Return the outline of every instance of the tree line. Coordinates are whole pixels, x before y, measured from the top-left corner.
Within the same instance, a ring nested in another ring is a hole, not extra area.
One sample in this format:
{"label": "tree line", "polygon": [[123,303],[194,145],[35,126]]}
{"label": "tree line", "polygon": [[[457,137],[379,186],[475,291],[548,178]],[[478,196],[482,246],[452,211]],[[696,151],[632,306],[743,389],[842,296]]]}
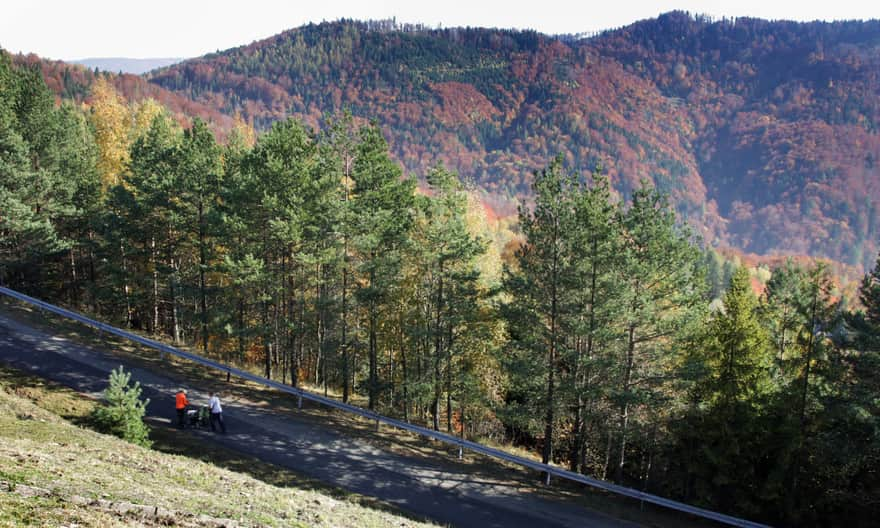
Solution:
{"label": "tree line", "polygon": [[624,198],[617,195],[605,174],[574,172],[559,158],[534,175],[533,201],[519,209],[519,237],[501,246],[472,188],[439,165],[417,179],[402,173],[378,127],[342,113],[315,131],[292,119],[278,122],[258,137],[241,125],[221,144],[204,121],[182,126],[156,103],[125,104],[105,82],[96,84],[89,107],[56,102],[36,70],[13,67],[4,54],[0,64],[0,283],[93,314],[111,323],[149,333],[294,386],[303,385],[402,419],[473,439],[511,442],[539,452],[544,462],[733,514],[786,525],[869,524],[878,511],[880,274],[877,268],[863,280],[859,310],[848,308],[834,288],[827,266],[789,263],[777,268],[759,293],[745,268],[724,267],[724,289],[695,237],[678,220],[665,195],[645,183]]}

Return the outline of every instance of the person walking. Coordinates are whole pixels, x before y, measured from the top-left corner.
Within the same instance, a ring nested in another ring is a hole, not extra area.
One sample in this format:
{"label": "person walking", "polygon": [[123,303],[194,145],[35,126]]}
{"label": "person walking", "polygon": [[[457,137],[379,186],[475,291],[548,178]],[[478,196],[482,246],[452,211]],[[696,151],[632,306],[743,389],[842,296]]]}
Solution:
{"label": "person walking", "polygon": [[226,429],[222,414],[222,408],[218,394],[211,391],[208,405],[210,413],[210,424],[212,432],[216,432],[215,423],[218,422],[222,433],[226,435]]}
{"label": "person walking", "polygon": [[185,425],[185,421],[186,409],[189,404],[186,396],[187,392],[184,388],[180,388],[176,395],[176,404],[175,404],[178,420],[178,427],[182,429]]}

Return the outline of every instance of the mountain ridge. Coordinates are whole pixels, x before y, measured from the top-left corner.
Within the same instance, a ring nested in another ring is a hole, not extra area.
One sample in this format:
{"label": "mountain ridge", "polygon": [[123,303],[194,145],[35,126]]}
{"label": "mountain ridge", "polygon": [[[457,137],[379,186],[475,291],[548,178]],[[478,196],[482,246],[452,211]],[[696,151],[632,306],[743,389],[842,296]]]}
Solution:
{"label": "mountain ridge", "polygon": [[91,69],[97,68],[102,71],[126,73],[140,75],[159,68],[173,65],[187,59],[183,58],[137,58],[115,57],[95,57],[64,61],[68,63],[81,65]]}
{"label": "mountain ridge", "polygon": [[526,198],[532,172],[561,152],[569,166],[586,172],[601,164],[624,195],[644,178],[670,193],[679,213],[694,225],[710,245],[731,245],[756,254],[806,254],[868,267],[876,254],[880,223],[875,204],[880,195],[874,161],[880,154],[877,125],[880,120],[880,78],[880,22],[794,23],[744,19],[714,20],[675,11],[586,39],[554,37],[530,31],[471,28],[432,29],[421,26],[399,28],[392,22],[342,21],[302,26],[258,42],[188,61],[148,74],[149,81],[231,115],[237,111],[259,129],[290,114],[317,128],[325,115],[349,108],[357,117],[375,118],[386,132],[395,155],[410,172],[421,173],[440,161],[481,185],[491,196]]}
{"label": "mountain ridge", "polygon": [[[544,35],[533,31],[472,28],[431,29],[426,26],[345,20],[302,26],[256,42],[179,63],[141,76],[112,76],[115,85],[126,97],[155,97],[181,115],[199,115],[223,134],[237,114],[260,130],[291,115],[318,129],[327,115],[348,109],[360,119],[377,119],[395,155],[409,173],[424,174],[434,164],[443,163],[486,190],[484,198],[500,215],[515,213],[515,204],[527,199],[532,174],[561,152],[569,168],[587,172],[600,165],[624,197],[645,178],[669,194],[678,212],[711,247],[737,247],[745,254],[826,257],[861,270],[872,266],[880,235],[880,175],[876,161],[880,158],[880,22],[772,22],[750,18],[715,20],[678,11],[584,38]],[[85,83],[72,91],[59,67],[42,65],[55,92],[84,98]]]}

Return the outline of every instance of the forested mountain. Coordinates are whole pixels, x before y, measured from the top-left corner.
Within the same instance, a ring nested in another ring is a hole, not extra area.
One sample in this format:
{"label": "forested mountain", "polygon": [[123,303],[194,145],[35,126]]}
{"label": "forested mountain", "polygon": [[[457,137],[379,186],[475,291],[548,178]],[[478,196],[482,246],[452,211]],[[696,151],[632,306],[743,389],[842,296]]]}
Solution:
{"label": "forested mountain", "polygon": [[93,86],[97,79],[106,79],[125,101],[139,103],[149,99],[154,100],[173,113],[180,123],[188,122],[197,117],[211,124],[218,131],[222,133],[232,129],[233,119],[214,108],[195,101],[182,95],[168,91],[160,86],[148,82],[141,76],[130,74],[120,74],[93,70],[81,65],[43,59],[33,54],[12,56],[12,60],[16,65],[31,68],[38,68],[48,86],[58,99],[69,99],[79,103],[90,102]]}
{"label": "forested mountain", "polygon": [[880,22],[798,23],[743,19],[716,21],[676,12],[586,39],[547,36],[532,32],[461,28],[435,30],[386,22],[338,22],[300,27],[260,42],[185,62],[150,74],[149,81],[230,115],[238,112],[260,129],[290,114],[316,127],[324,115],[348,108],[358,117],[378,120],[398,161],[417,174],[439,161],[474,180],[502,202],[512,195],[527,195],[532,172],[562,152],[568,164],[588,171],[600,163],[618,191],[627,194],[644,177],[671,194],[678,212],[694,224],[709,244],[734,246],[748,252],[810,254],[868,268],[877,249],[880,221],[875,203],[880,194],[876,161],[880,154],[877,125],[880,114]]}

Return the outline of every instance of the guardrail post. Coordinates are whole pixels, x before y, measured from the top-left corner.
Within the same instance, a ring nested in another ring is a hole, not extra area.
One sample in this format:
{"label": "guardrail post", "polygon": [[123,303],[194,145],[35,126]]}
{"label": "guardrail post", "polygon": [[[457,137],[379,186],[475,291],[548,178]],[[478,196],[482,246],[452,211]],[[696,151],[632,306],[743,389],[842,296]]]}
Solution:
{"label": "guardrail post", "polygon": [[301,391],[298,395],[298,409],[302,409],[302,394]]}
{"label": "guardrail post", "polygon": [[462,446],[459,445],[458,450],[458,459],[461,460],[463,459],[463,450]]}
{"label": "guardrail post", "polygon": [[546,477],[545,478],[545,485],[549,487],[550,485],[551,480],[551,476],[549,471],[545,472]]}

